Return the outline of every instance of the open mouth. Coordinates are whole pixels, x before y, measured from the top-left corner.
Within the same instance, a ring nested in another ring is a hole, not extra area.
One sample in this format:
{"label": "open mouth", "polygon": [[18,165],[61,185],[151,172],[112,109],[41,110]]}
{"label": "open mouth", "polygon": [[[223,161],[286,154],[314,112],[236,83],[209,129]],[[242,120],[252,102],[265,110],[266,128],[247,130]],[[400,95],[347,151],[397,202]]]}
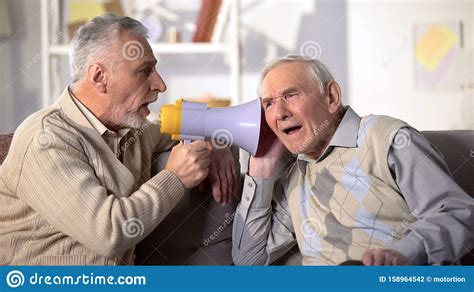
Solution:
{"label": "open mouth", "polygon": [[152,100],[144,103],[139,107],[144,108],[148,109],[148,106],[152,103],[156,101],[157,100]]}
{"label": "open mouth", "polygon": [[157,96],[155,96],[153,97],[147,101],[142,104],[141,106],[146,107],[148,107],[150,104],[155,102],[156,100],[157,102]]}
{"label": "open mouth", "polygon": [[297,125],[299,126],[295,126],[287,128],[284,130],[283,131],[285,134],[290,135],[295,133],[299,131],[302,127],[302,126]]}
{"label": "open mouth", "polygon": [[144,111],[145,116],[146,115],[150,114],[150,111],[148,107],[152,102],[145,102],[147,103],[143,103],[140,107],[139,109],[142,111]]}

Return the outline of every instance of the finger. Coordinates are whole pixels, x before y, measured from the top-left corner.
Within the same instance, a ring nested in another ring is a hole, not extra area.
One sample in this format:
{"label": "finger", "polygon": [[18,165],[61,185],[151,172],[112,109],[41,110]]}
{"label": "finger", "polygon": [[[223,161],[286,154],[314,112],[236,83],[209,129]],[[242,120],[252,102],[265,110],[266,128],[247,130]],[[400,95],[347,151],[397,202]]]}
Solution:
{"label": "finger", "polygon": [[219,169],[215,171],[217,171],[217,175],[220,183],[219,183],[221,195],[221,205],[225,205],[227,202],[227,192],[228,180],[225,173],[225,169]]}
{"label": "finger", "polygon": [[[236,165],[235,165],[233,173],[234,177],[234,181],[235,181],[233,193],[237,198],[240,186],[240,167]],[[238,160],[236,163],[240,163]]]}
{"label": "finger", "polygon": [[374,255],[374,261],[373,265],[376,266],[380,266],[384,264],[385,257],[383,252],[375,252]]}
{"label": "finger", "polygon": [[211,168],[213,169],[209,169],[208,178],[209,181],[211,186],[211,194],[213,197],[215,202],[220,204],[221,200],[221,194],[219,190],[219,183],[217,175],[215,169],[214,171],[214,167]]}
{"label": "finger", "polygon": [[226,190],[226,202],[228,205],[231,201],[233,193],[232,191],[233,189],[233,185],[234,183],[232,173],[230,169],[228,168],[226,168],[225,172],[224,176],[225,175],[227,183]]}
{"label": "finger", "polygon": [[384,253],[384,258],[383,265],[386,266],[392,266],[393,264],[392,260],[393,260],[392,256],[390,254],[386,253],[385,255]]}
{"label": "finger", "polygon": [[207,151],[202,151],[198,152],[195,152],[193,153],[195,161],[197,162],[201,162],[206,160],[210,160],[211,158],[211,156],[209,152]]}
{"label": "finger", "polygon": [[212,173],[210,175],[210,179],[212,179],[211,183],[212,189],[212,194],[214,198],[215,202],[220,204],[221,202],[221,195],[220,191],[218,182],[217,184],[217,178],[214,176],[216,175]]}
{"label": "finger", "polygon": [[186,144],[193,150],[197,152],[204,151],[209,151],[209,150],[205,141],[197,140],[195,141],[194,141],[189,144]]}
{"label": "finger", "polygon": [[396,254],[392,252],[388,251],[390,252],[387,252],[386,257],[386,261],[390,262],[386,265],[397,265],[397,258],[398,258]]}
{"label": "finger", "polygon": [[199,161],[199,163],[202,167],[207,168],[208,168],[210,164],[210,160],[211,161],[209,157],[205,158],[204,158]]}
{"label": "finger", "polygon": [[221,204],[224,205],[227,203],[228,199],[228,191],[229,181],[227,175],[227,169],[226,164],[224,161],[216,171],[218,172],[218,176],[221,194],[222,194],[221,200]]}
{"label": "finger", "polygon": [[203,180],[208,176],[209,172],[209,168],[205,167],[207,168],[205,168],[201,171],[202,173],[202,177],[201,179]]}
{"label": "finger", "polygon": [[364,265],[368,266],[372,266],[373,264],[373,255],[371,251],[369,250],[370,251],[366,251],[362,257],[362,261]]}
{"label": "finger", "polygon": [[236,183],[234,174],[235,170],[235,165],[232,160],[228,168],[227,169],[226,175],[229,179],[229,186],[227,191],[228,193],[227,199],[227,203],[231,203],[233,194],[235,193],[234,191]]}
{"label": "finger", "polygon": [[181,140],[180,143],[173,146],[171,150],[173,153],[173,151],[177,151],[182,148],[182,146],[184,145]]}
{"label": "finger", "polygon": [[206,141],[206,148],[211,151],[214,149],[214,148],[211,142],[210,141]]}
{"label": "finger", "polygon": [[221,193],[220,194],[219,186],[215,185],[213,185],[212,190],[213,188],[212,193],[213,197],[215,202],[219,204],[221,204],[222,200]]}
{"label": "finger", "polygon": [[403,257],[403,256],[396,254],[394,254],[392,260],[393,265],[406,265],[406,261]]}

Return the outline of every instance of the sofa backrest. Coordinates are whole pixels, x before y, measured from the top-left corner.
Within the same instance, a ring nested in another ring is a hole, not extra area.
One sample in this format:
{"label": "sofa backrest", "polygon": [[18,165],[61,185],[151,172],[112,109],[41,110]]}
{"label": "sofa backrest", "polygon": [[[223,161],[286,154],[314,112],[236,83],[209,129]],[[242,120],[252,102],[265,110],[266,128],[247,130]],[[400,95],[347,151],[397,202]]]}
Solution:
{"label": "sofa backrest", "polygon": [[4,135],[0,135],[0,165],[2,164],[8,152],[13,136],[13,134],[2,134]]}
{"label": "sofa backrest", "polygon": [[471,197],[474,197],[474,181],[473,177],[474,169],[474,130],[452,130],[450,131],[423,131],[422,133],[432,144],[436,148],[442,153],[454,179]]}

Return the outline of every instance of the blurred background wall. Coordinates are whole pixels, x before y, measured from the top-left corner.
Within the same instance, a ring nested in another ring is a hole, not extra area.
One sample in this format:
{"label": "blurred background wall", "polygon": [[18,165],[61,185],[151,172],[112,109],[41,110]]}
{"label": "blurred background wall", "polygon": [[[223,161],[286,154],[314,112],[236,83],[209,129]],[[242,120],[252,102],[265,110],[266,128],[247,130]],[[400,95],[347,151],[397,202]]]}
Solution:
{"label": "blurred background wall", "polygon": [[[242,82],[242,102],[256,98],[256,88],[260,71],[270,59],[292,53],[302,54],[319,58],[329,66],[343,90],[344,103],[349,104],[362,116],[370,113],[390,115],[401,118],[421,130],[474,129],[474,0],[342,1],[296,0],[242,0],[240,4],[240,27]],[[41,51],[40,0],[0,0],[1,18],[5,20],[0,31],[0,133],[12,132],[30,114],[41,108]],[[208,94],[219,97],[228,95],[229,85],[228,61],[220,54],[179,55],[161,55],[157,52],[159,61],[157,67],[169,88],[152,107],[155,114],[160,106],[181,97],[197,97]],[[169,1],[169,6],[178,12],[183,23],[195,21],[201,1]],[[69,79],[67,56],[60,58],[57,82],[63,87],[67,86]],[[431,50],[426,44],[437,40],[435,47]]]}

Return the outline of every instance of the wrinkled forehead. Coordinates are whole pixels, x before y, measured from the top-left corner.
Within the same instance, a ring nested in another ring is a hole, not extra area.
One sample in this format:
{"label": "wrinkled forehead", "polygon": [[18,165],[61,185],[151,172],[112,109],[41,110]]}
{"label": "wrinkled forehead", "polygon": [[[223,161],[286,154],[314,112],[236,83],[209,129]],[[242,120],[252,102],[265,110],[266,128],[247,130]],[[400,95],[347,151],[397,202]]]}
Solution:
{"label": "wrinkled forehead", "polygon": [[261,93],[262,97],[266,97],[269,95],[279,95],[290,88],[300,90],[306,92],[318,89],[318,85],[314,82],[304,64],[294,62],[296,63],[281,64],[269,71],[263,79],[261,87]]}

